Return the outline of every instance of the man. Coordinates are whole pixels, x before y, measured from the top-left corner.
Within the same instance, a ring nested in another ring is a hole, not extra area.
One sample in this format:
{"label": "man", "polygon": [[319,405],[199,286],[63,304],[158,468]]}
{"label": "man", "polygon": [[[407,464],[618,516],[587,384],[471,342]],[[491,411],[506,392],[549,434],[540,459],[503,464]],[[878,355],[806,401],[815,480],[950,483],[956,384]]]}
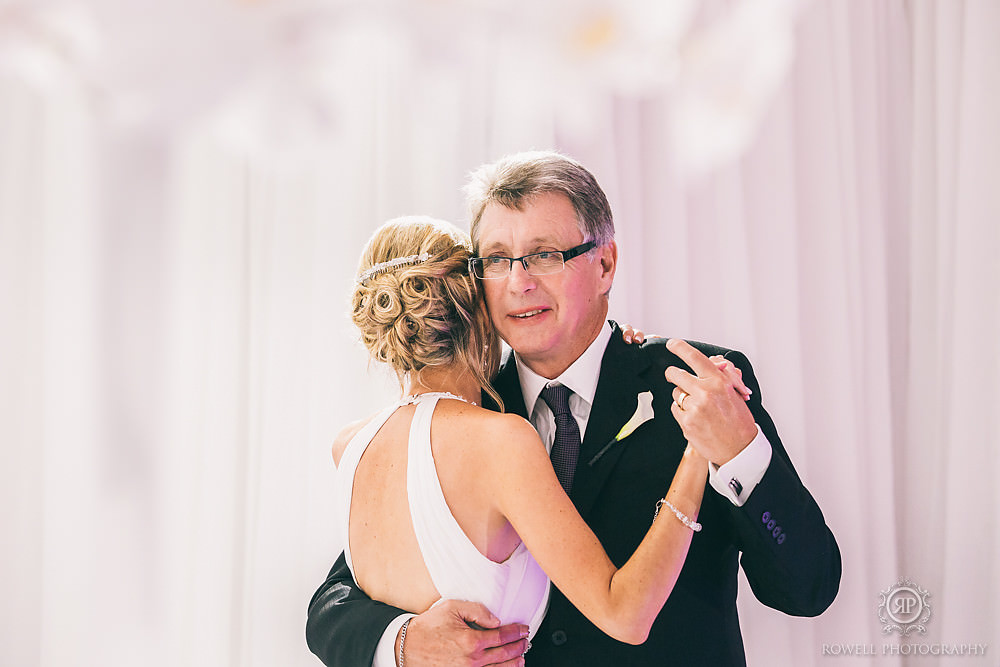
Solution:
{"label": "man", "polygon": [[[474,211],[471,232],[480,260],[473,262],[493,324],[512,349],[494,383],[508,410],[529,418],[550,450],[560,480],[568,473],[571,499],[619,568],[627,560],[645,534],[688,440],[710,463],[710,483],[697,520],[704,528],[695,534],[681,575],[644,644],[632,647],[605,636],[554,588],[546,617],[523,660],[526,665],[746,665],[736,608],[737,570],[741,563],[755,596],[766,605],[793,615],[811,616],[824,612],[837,594],[841,571],[840,553],[817,505],[800,481],[764,408],[749,361],[740,353],[700,343],[652,340],[640,346],[625,344],[618,326],[605,320],[618,257],[611,211],[603,192],[591,174],[575,161],[554,153],[522,153],[479,168],[466,188]],[[470,602],[446,601],[415,617],[367,598],[357,587],[341,557],[309,605],[308,646],[328,665],[388,667],[396,662],[401,643],[406,666],[516,664],[527,647],[522,626],[500,626],[488,609]],[[623,438],[617,437],[646,392],[652,392],[654,417]],[[737,367],[750,391],[749,399],[735,391],[732,376],[708,358],[719,354]],[[539,395],[551,384],[569,388],[568,409],[550,406]]]}

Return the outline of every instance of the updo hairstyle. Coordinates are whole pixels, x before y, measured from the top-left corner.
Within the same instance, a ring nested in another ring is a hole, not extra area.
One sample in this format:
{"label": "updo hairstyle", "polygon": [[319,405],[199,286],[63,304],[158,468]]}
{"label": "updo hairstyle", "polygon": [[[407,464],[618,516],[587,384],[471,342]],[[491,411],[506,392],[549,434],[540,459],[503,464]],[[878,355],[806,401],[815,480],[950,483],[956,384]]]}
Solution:
{"label": "updo hairstyle", "polygon": [[352,298],[351,318],[361,333],[361,340],[373,359],[391,365],[402,385],[405,375],[419,373],[425,368],[456,364],[465,368],[498,404],[503,405],[489,382],[499,369],[500,339],[491,324],[475,279],[468,271],[468,260],[473,256],[470,237],[452,224],[424,216],[408,216],[389,220],[375,231],[364,249],[357,272],[359,277],[376,264],[427,253],[426,260],[386,268],[356,283]]}

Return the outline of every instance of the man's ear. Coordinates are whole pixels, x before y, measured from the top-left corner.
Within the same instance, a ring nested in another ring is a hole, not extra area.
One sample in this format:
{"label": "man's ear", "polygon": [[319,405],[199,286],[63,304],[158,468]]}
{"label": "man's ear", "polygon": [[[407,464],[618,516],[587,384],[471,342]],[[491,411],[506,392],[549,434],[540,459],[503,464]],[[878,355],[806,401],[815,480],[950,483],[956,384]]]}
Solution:
{"label": "man's ear", "polygon": [[601,264],[601,275],[600,279],[602,283],[601,293],[606,294],[610,291],[613,281],[617,266],[618,251],[616,242],[613,240],[598,248],[599,256],[599,260]]}

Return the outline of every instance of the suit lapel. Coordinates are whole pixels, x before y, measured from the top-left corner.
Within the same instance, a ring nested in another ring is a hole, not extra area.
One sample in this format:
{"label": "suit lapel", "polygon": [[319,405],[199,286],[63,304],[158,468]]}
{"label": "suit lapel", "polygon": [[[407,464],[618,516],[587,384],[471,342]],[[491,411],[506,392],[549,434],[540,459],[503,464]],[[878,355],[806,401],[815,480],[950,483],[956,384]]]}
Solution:
{"label": "suit lapel", "polygon": [[615,436],[636,410],[638,394],[649,389],[639,375],[650,365],[638,346],[624,343],[619,327],[612,321],[612,335],[602,361],[600,374],[593,404],[577,465],[571,496],[579,512],[586,517],[604,484],[627,445],[627,440],[609,445]]}
{"label": "suit lapel", "polygon": [[504,401],[505,412],[517,414],[529,420],[522,393],[520,382],[513,353],[508,350],[495,379],[493,385]]}

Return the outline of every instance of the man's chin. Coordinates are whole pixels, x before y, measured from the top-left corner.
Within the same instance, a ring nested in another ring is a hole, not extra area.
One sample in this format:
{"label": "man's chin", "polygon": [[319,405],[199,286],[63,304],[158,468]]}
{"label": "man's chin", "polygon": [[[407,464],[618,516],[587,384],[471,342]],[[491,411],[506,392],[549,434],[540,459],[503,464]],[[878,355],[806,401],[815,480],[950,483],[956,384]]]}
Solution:
{"label": "man's chin", "polygon": [[534,356],[543,353],[547,346],[542,342],[546,338],[541,335],[528,332],[508,332],[501,332],[501,337],[519,356],[524,357]]}
{"label": "man's chin", "polygon": [[548,340],[541,336],[521,335],[511,336],[507,343],[514,351],[522,361],[532,367],[537,363],[545,363],[551,361],[554,353],[553,349]]}

